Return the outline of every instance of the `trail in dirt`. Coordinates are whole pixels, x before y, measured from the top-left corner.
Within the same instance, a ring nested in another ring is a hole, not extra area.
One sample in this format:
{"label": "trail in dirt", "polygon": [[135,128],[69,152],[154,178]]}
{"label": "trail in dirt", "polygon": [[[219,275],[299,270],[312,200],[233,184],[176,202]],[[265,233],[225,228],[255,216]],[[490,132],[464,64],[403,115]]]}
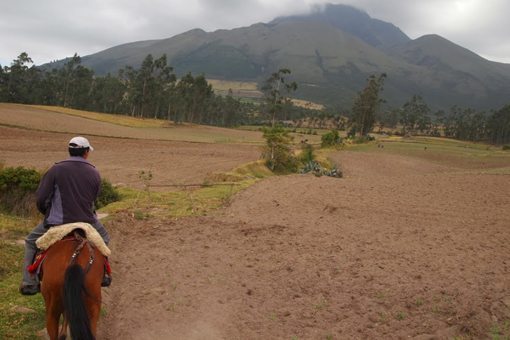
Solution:
{"label": "trail in dirt", "polygon": [[178,219],[137,221],[128,215],[120,215],[108,226],[113,234],[114,283],[105,293],[104,303],[107,313],[100,323],[100,337],[108,339],[288,339],[320,339],[413,338],[418,339],[464,337],[487,338],[494,326],[510,319],[510,235],[508,230],[510,219],[510,182],[508,176],[472,174],[414,159],[383,154],[341,152],[334,157],[342,165],[346,178],[340,179],[299,175],[269,178],[238,194],[229,206],[211,216]]}

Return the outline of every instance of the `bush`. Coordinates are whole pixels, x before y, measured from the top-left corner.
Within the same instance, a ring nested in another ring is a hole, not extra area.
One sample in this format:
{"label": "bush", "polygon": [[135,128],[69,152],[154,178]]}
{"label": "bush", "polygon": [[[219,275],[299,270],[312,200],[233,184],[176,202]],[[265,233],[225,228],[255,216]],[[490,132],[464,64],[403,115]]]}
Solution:
{"label": "bush", "polygon": [[267,167],[274,172],[281,173],[296,172],[298,167],[298,160],[294,156],[290,144],[291,146],[292,137],[288,135],[288,132],[281,128],[277,127],[265,129],[263,137],[266,139],[266,145],[263,150],[262,157],[265,161]]}
{"label": "bush", "polygon": [[[30,169],[22,167],[7,167],[5,168],[0,168],[0,210],[12,214],[26,216],[37,213],[35,202],[35,194],[42,176],[41,173],[34,169]],[[101,190],[98,198],[95,203],[96,208],[100,208],[110,203],[120,200],[120,195],[108,180],[102,178],[101,185]]]}
{"label": "bush", "polygon": [[503,145],[502,150],[510,150],[510,144],[508,145]]}
{"label": "bush", "polygon": [[312,145],[305,143],[304,142],[302,152],[299,158],[300,158],[301,163],[306,164],[315,160],[315,157],[313,147]]}
{"label": "bush", "polygon": [[99,209],[109,204],[120,200],[120,195],[113,185],[107,180],[103,178],[102,177],[101,184],[101,188],[100,193],[96,201],[95,200],[95,205],[96,209]]}
{"label": "bush", "polygon": [[20,167],[7,167],[0,170],[0,209],[5,212],[25,216],[30,214],[35,211],[35,194],[41,178],[41,174],[37,170]]}
{"label": "bush", "polygon": [[325,147],[332,146],[342,143],[342,139],[339,135],[338,131],[336,130],[331,130],[331,131],[321,136],[321,147]]}
{"label": "bush", "polygon": [[325,176],[340,178],[344,176],[341,170],[336,167],[336,165],[335,165],[330,169],[328,169],[324,167],[319,163],[315,161],[311,161],[307,163],[306,163],[302,169],[299,171],[302,173],[312,173],[316,176],[319,177],[324,175]]}
{"label": "bush", "polygon": [[356,137],[353,140],[354,145],[355,144],[361,144],[376,140],[374,139],[376,138],[370,135],[364,135],[366,136]]}

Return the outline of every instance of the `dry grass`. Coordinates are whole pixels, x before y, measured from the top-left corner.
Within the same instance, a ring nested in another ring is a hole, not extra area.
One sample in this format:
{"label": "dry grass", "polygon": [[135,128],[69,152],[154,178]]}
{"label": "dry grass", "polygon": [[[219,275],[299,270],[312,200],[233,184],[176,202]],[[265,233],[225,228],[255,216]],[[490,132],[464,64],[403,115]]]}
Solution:
{"label": "dry grass", "polygon": [[[392,136],[393,137],[382,138],[377,141],[372,143],[348,146],[349,150],[383,152],[425,159],[433,162],[439,164],[457,167],[461,169],[475,169],[480,170],[484,173],[499,174],[508,174],[510,170],[510,152],[503,151],[499,148],[492,145],[481,143],[476,143],[445,138],[429,137],[415,137],[407,138]],[[385,146],[380,149],[377,144]]]}
{"label": "dry grass", "polygon": [[94,120],[123,126],[139,128],[150,128],[167,127],[172,124],[167,121],[155,119],[144,119],[122,115],[116,114],[110,114],[86,111],[78,110],[69,108],[54,106],[30,105],[30,106],[38,109],[71,115]]}
{"label": "dry grass", "polygon": [[292,103],[296,106],[301,107],[308,109],[315,110],[322,110],[324,109],[324,105],[316,103],[309,101],[297,99],[292,99]]}
{"label": "dry grass", "polygon": [[0,103],[0,125],[23,128],[23,129],[84,135],[155,140],[168,140],[207,143],[261,144],[263,141],[261,132],[249,132],[233,129],[187,124],[180,124],[176,125],[164,120],[144,119],[118,115],[105,114],[50,106],[32,106]]}

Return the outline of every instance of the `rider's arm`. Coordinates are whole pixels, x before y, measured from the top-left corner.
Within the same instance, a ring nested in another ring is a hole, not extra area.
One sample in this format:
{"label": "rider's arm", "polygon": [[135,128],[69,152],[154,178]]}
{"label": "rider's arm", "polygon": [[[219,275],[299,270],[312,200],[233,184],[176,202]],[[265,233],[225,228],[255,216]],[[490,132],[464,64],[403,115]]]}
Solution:
{"label": "rider's arm", "polygon": [[42,214],[46,214],[46,213],[50,207],[54,189],[54,172],[52,167],[42,178],[36,193],[36,204],[38,209]]}

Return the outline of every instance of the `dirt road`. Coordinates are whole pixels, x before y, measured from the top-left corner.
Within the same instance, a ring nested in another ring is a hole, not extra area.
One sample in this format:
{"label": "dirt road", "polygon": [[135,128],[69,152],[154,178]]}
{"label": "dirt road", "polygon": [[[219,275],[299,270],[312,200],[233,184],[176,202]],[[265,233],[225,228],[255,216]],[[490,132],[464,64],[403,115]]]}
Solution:
{"label": "dirt road", "polygon": [[270,178],[259,183],[234,197],[230,205],[210,216],[168,220],[135,220],[127,215],[119,215],[108,226],[113,235],[114,284],[105,291],[104,302],[106,313],[100,324],[100,337],[108,339],[393,339],[399,338],[440,339],[461,336],[465,338],[488,338],[507,327],[510,319],[510,178],[506,175],[489,175],[388,154],[342,152],[335,156],[346,174],[343,179],[298,175]]}

